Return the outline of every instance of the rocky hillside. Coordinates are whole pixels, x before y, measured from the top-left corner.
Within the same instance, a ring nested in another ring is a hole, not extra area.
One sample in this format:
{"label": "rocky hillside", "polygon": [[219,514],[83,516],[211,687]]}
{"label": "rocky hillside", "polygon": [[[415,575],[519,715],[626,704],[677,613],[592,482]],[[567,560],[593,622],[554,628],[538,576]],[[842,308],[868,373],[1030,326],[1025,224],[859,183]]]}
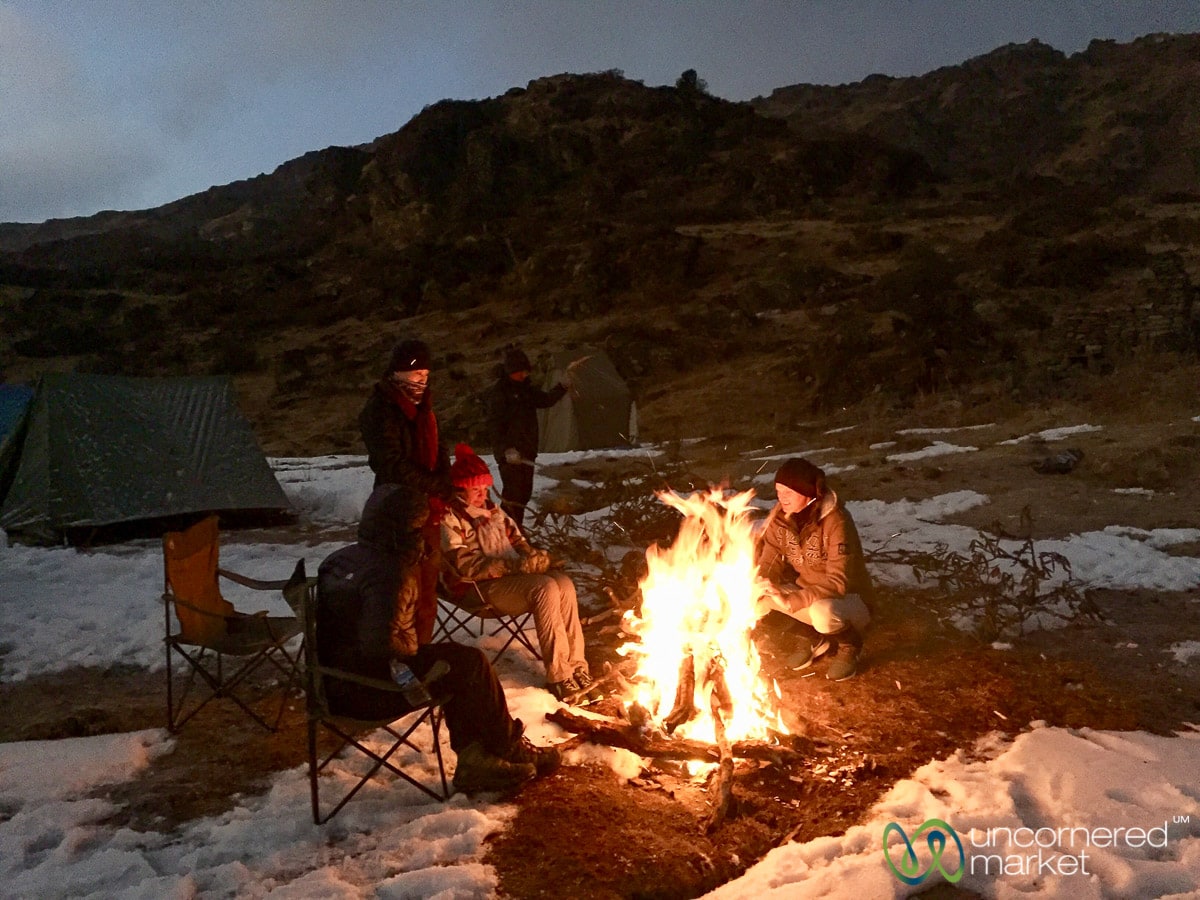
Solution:
{"label": "rocky hillside", "polygon": [[861,402],[900,408],[934,395],[980,405],[1042,399],[1114,369],[1135,349],[1193,362],[1200,344],[1200,93],[1200,36],[1169,36],[1120,45],[1100,41],[1071,58],[1038,43],[1011,47],[912,79],[873,78],[840,87],[792,86],[750,103],[722,102],[685,78],[675,87],[649,88],[616,72],[540,79],[487,101],[438,103],[370,146],[317,150],[254,179],[214,188],[157,209],[0,228],[0,363],[10,380],[62,368],[130,374],[234,373],[246,410],[270,453],[357,451],[355,416],[393,341],[414,333],[429,339],[439,356],[439,408],[453,439],[478,437],[479,403],[500,348],[519,339],[538,361],[556,349],[602,343],[638,392],[645,436],[661,439],[718,431],[744,435]]}

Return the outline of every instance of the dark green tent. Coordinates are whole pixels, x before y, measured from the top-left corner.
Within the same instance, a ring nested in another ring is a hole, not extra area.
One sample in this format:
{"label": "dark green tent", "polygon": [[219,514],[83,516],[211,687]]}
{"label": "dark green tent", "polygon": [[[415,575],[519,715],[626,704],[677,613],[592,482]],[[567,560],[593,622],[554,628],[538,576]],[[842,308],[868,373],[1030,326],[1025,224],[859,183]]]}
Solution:
{"label": "dark green tent", "polygon": [[600,348],[573,352],[563,352],[554,357],[552,366],[544,385],[549,388],[561,381],[567,369],[571,365],[573,389],[562,401],[547,409],[539,410],[539,452],[550,452],[625,447],[636,444],[637,436],[636,406],[628,386],[608,356]]}
{"label": "dark green tent", "polygon": [[82,530],[204,512],[249,511],[290,512],[290,506],[247,422],[238,411],[231,382],[223,377],[181,378],[137,378],[84,374],[52,374],[41,377],[20,421],[0,442],[0,527],[25,541],[56,542]]}
{"label": "dark green tent", "polygon": [[33,393],[33,389],[23,385],[2,383],[0,387],[0,442],[4,441],[6,437],[17,425],[23,418],[25,410]]}

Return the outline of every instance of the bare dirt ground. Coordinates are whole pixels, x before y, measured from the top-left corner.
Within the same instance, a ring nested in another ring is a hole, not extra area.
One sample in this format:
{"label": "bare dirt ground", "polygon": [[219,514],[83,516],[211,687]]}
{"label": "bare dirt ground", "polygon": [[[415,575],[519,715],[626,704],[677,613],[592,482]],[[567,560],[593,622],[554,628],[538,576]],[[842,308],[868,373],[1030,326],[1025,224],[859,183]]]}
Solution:
{"label": "bare dirt ground", "polygon": [[[1038,719],[1054,726],[1167,732],[1200,720],[1200,664],[1177,662],[1165,649],[1174,642],[1200,639],[1200,588],[1185,592],[1095,590],[1088,595],[1102,615],[1061,628],[1023,635],[1004,651],[949,628],[933,604],[911,591],[883,590],[865,649],[864,668],[854,680],[835,684],[825,680],[821,663],[809,676],[779,667],[796,640],[778,621],[766,620],[757,635],[769,671],[780,683],[793,730],[813,740],[812,756],[799,766],[740,762],[735,773],[733,815],[711,835],[703,829],[710,803],[705,783],[652,767],[631,783],[606,770],[568,765],[515,796],[520,811],[509,830],[495,837],[486,861],[497,868],[503,895],[516,897],[681,898],[697,896],[734,877],[782,842],[838,834],[857,821],[890,786],[932,759],[943,758],[991,732],[1017,734]],[[955,411],[940,422],[882,421],[831,433],[837,422],[798,427],[790,443],[765,452],[836,447],[818,461],[845,468],[830,480],[847,498],[916,499],[966,489],[989,495],[991,502],[954,519],[981,529],[998,522],[1016,529],[1023,508],[1030,507],[1036,540],[1110,526],[1195,528],[1200,507],[1199,410],[1136,410],[1100,418],[1081,407],[1029,411],[997,423]],[[236,806],[238,795],[259,790],[272,774],[305,761],[303,700],[295,700],[277,733],[269,736],[219,704],[209,707],[198,727],[183,729],[174,752],[157,760],[137,782],[116,787],[110,795],[120,806],[115,821],[136,829],[162,830]],[[160,727],[165,717],[162,674],[120,669],[73,671],[0,686],[0,741],[40,739]],[[767,443],[757,434],[689,445],[692,469],[714,479],[746,480],[760,464],[751,457]],[[1038,475],[1030,463],[1067,447],[1084,449],[1083,462],[1067,475]],[[934,440],[973,445],[978,450],[906,462],[887,461],[886,455],[924,446]],[[586,633],[593,667],[614,659],[619,637],[594,625]],[[1002,442],[1041,429],[1076,424],[1101,426],[1049,444]],[[896,435],[904,425],[982,423],[991,428],[935,435]],[[1171,552],[1195,556],[1200,548],[1182,545]],[[604,476],[589,463],[588,477]]]}

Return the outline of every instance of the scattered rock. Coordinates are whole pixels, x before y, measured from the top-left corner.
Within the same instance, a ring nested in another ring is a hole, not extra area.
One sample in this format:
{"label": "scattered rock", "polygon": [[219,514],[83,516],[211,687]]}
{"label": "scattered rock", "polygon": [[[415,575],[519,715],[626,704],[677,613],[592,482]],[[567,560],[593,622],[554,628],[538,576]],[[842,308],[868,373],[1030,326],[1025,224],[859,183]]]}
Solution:
{"label": "scattered rock", "polygon": [[1085,455],[1081,449],[1071,448],[1052,456],[1046,457],[1032,463],[1034,470],[1040,474],[1065,474],[1074,470]]}

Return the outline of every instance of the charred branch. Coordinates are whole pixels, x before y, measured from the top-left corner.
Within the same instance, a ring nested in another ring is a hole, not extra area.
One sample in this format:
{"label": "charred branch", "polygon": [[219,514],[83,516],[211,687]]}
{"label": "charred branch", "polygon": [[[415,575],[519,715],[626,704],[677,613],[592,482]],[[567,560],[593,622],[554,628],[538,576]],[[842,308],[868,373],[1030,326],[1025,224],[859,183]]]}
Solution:
{"label": "charred branch", "polygon": [[710,709],[713,720],[719,761],[718,768],[710,788],[713,799],[713,808],[705,824],[705,833],[711,833],[724,822],[732,804],[733,762],[732,749],[727,738],[724,719],[732,715],[732,701],[724,674],[724,666],[718,656],[710,662],[706,672],[706,680],[710,688]]}
{"label": "charred branch", "polygon": [[[561,708],[548,714],[546,718],[577,736],[557,746],[564,750],[586,742],[626,749],[647,759],[682,761],[692,760],[713,763],[720,762],[720,751],[716,745],[703,741],[677,737],[666,737],[642,730],[626,721],[607,717],[585,717]],[[753,740],[731,742],[730,749],[731,757],[774,763],[783,766],[795,765],[823,752],[820,746],[805,738],[787,735],[779,745]]]}
{"label": "charred branch", "polygon": [[674,704],[671,710],[664,719],[664,728],[668,734],[673,734],[676,728],[690,720],[698,713],[698,709],[694,706],[693,700],[695,688],[695,666],[693,654],[687,654],[680,663]]}

